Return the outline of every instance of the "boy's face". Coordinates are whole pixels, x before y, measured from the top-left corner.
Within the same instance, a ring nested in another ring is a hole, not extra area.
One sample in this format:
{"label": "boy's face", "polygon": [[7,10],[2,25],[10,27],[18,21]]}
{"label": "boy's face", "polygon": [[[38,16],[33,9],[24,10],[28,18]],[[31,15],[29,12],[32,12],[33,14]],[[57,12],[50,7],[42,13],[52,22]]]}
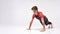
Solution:
{"label": "boy's face", "polygon": [[32,10],[35,15],[37,15],[37,10]]}

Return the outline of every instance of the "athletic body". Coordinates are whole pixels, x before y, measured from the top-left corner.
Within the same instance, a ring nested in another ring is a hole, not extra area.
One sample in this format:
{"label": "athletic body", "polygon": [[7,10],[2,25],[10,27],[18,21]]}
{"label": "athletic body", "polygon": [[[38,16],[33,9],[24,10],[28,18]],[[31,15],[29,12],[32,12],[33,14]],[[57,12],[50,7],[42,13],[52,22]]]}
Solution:
{"label": "athletic body", "polygon": [[[34,14],[32,16],[32,20],[31,18],[30,24],[28,30],[30,30],[32,24],[34,19],[35,18],[39,20],[43,27],[41,30],[41,32],[44,32],[46,30],[45,26],[46,24],[46,26],[49,25],[48,28],[51,28],[53,27],[51,22],[49,22],[49,21],[45,15],[43,15],[43,14],[40,10],[39,12],[37,6],[33,6],[32,9],[32,10]],[[50,26],[51,26],[52,27],[50,27]]]}

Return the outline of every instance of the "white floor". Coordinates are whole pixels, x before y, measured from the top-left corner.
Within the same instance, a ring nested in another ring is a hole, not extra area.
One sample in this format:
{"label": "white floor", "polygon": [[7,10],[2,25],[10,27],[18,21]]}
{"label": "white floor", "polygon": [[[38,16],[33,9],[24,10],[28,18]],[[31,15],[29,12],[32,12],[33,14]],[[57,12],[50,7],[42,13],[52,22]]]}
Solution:
{"label": "white floor", "polygon": [[48,29],[47,28],[45,32],[40,32],[40,29],[39,28],[35,28],[31,30],[26,30],[26,29],[25,25],[23,28],[23,26],[15,25],[6,25],[0,24],[0,34],[55,34],[60,33],[60,29],[58,28]]}

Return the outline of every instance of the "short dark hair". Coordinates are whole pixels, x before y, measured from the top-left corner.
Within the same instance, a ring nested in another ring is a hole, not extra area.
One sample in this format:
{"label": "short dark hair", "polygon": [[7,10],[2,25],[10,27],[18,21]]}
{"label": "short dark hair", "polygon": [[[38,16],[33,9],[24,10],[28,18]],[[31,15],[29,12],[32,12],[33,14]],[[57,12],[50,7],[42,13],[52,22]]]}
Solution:
{"label": "short dark hair", "polygon": [[30,9],[34,10],[32,9],[37,10],[38,10],[37,6],[34,6]]}

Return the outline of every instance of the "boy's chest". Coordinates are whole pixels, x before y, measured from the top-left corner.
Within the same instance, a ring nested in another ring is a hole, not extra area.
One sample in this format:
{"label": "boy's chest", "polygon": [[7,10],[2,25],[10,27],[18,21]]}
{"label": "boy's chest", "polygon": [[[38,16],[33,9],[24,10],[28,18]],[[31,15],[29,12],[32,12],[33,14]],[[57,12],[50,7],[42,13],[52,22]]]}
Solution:
{"label": "boy's chest", "polygon": [[41,19],[40,16],[36,15],[35,16],[36,19]]}

